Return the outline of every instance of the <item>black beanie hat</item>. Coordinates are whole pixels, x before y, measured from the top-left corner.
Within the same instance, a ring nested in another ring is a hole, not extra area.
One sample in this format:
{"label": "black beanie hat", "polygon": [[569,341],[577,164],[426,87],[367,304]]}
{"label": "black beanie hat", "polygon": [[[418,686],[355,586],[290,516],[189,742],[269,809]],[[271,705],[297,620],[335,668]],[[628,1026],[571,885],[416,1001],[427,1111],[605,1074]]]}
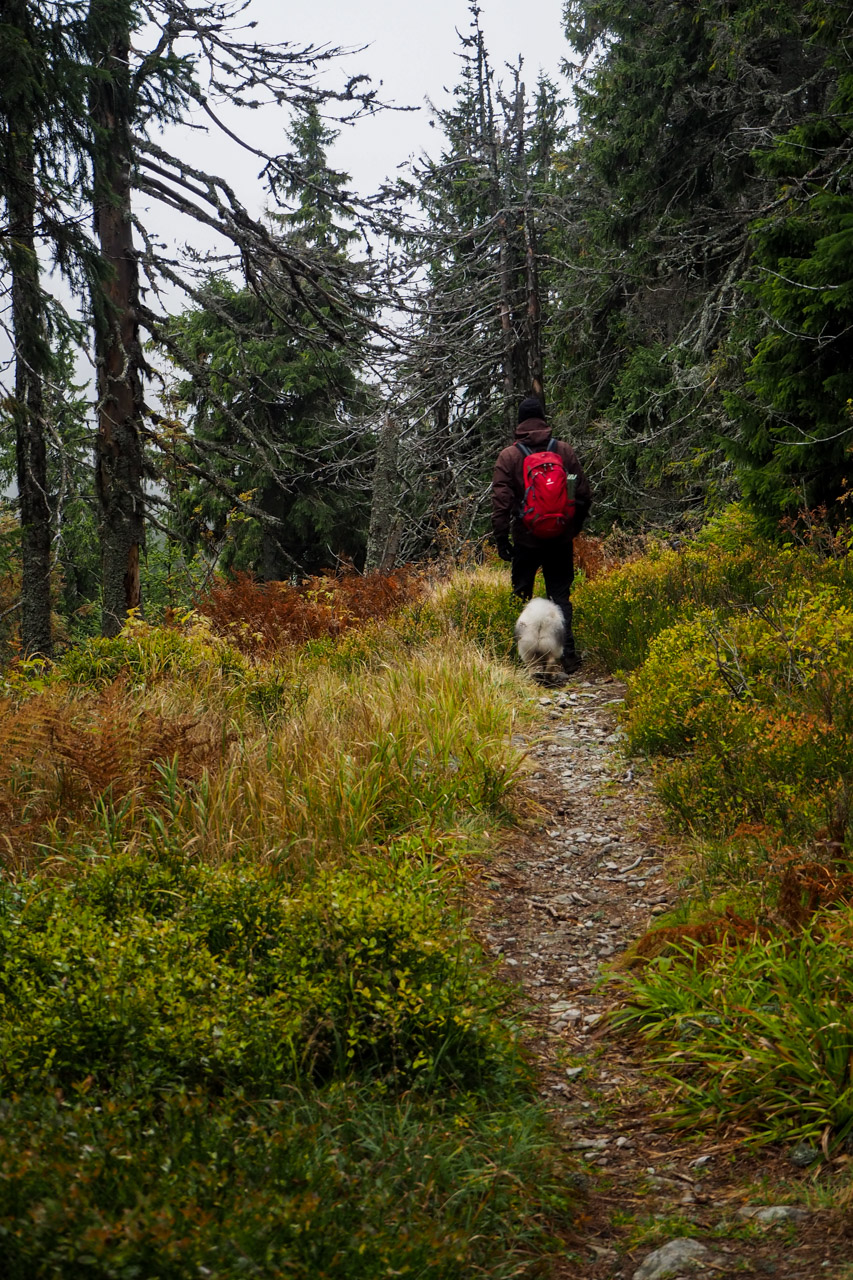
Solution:
{"label": "black beanie hat", "polygon": [[545,416],[544,406],[538,397],[530,396],[521,401],[518,412],[518,423],[520,424],[529,419],[540,419],[544,420]]}

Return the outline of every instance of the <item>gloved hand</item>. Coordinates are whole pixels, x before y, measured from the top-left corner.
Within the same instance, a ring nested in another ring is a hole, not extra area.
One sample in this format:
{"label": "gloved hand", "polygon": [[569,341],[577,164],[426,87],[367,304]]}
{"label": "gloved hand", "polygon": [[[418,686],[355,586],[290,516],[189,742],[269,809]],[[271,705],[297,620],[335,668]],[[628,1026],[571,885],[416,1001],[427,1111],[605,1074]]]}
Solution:
{"label": "gloved hand", "polygon": [[507,562],[511,562],[513,555],[513,548],[511,543],[509,534],[505,532],[496,535],[494,540],[498,555],[501,560]]}

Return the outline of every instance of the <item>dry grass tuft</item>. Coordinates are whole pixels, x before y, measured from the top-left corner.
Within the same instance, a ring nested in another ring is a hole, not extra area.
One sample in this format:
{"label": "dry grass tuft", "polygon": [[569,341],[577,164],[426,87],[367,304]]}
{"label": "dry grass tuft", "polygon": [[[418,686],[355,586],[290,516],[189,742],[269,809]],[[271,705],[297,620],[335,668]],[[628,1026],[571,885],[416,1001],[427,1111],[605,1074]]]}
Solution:
{"label": "dry grass tuft", "polygon": [[161,785],[157,765],[174,761],[181,783],[196,781],[206,772],[215,771],[225,758],[233,733],[228,732],[219,713],[202,709],[194,713],[169,711],[129,697],[120,680],[105,689],[70,700],[65,690],[56,689],[31,697],[18,706],[8,702],[0,704],[0,819],[3,825],[4,859],[8,870],[28,870],[51,829],[86,827],[98,801],[107,798],[113,806],[132,796],[144,804]]}
{"label": "dry grass tuft", "polygon": [[752,919],[746,919],[736,913],[733,908],[727,907],[723,913],[696,924],[683,924],[654,928],[642,935],[626,955],[622,966],[627,969],[637,968],[663,955],[689,948],[692,954],[695,947],[698,961],[710,957],[710,953],[724,946],[751,945],[770,936],[769,931]]}

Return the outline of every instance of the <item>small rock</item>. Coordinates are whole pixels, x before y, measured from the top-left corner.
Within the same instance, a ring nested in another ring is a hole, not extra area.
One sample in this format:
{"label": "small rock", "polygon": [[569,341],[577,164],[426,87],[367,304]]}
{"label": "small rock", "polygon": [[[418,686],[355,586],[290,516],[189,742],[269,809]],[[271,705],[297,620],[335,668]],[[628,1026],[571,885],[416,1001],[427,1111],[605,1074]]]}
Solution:
{"label": "small rock", "polygon": [[819,1156],[819,1151],[808,1143],[802,1142],[794,1146],[788,1154],[789,1161],[797,1167],[802,1168],[807,1167],[816,1161]]}
{"label": "small rock", "polygon": [[799,1222],[809,1218],[808,1211],[800,1207],[789,1205],[776,1205],[774,1206],[744,1206],[738,1212],[740,1217],[748,1219],[765,1224],[770,1224],[783,1221]]}
{"label": "small rock", "polygon": [[633,1280],[666,1280],[688,1267],[693,1269],[692,1264],[697,1263],[709,1262],[712,1255],[706,1246],[697,1240],[689,1238],[679,1238],[669,1242],[648,1256],[634,1274]]}
{"label": "small rock", "polygon": [[565,1074],[568,1079],[574,1079],[581,1075],[584,1069],[582,1065],[577,1067],[569,1068],[566,1069]]}
{"label": "small rock", "polygon": [[569,1171],[565,1176],[566,1183],[576,1190],[582,1192],[588,1191],[591,1185],[591,1179],[589,1175],[579,1171]]}

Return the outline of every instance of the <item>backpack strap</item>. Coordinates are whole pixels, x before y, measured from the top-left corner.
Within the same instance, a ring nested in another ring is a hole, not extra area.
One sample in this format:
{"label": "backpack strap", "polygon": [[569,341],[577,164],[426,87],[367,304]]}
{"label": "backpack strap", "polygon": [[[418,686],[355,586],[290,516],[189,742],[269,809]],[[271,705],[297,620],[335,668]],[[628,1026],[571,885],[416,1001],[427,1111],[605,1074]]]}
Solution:
{"label": "backpack strap", "polygon": [[[520,441],[514,441],[515,445],[521,452],[523,457],[529,456],[533,451],[532,449],[525,445]],[[557,438],[551,437],[544,451],[551,452],[556,452]]]}

